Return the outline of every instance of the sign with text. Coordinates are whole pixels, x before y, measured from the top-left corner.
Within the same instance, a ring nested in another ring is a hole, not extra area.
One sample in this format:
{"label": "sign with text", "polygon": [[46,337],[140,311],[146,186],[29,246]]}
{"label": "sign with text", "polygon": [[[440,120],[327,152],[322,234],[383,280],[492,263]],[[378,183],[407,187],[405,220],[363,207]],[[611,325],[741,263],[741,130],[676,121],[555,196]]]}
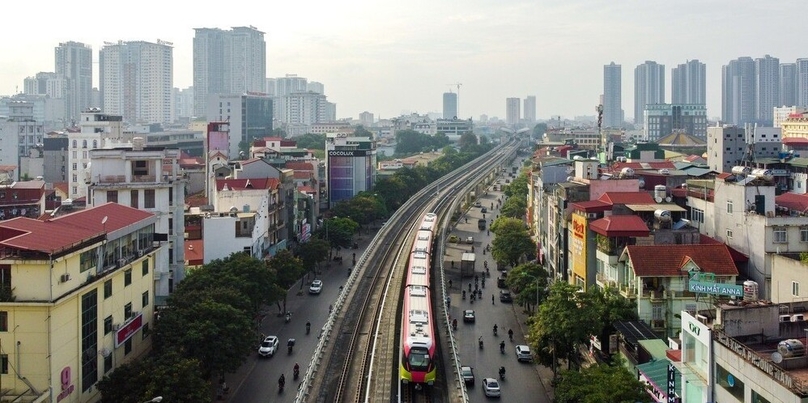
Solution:
{"label": "sign with text", "polygon": [[115,347],[117,347],[124,343],[133,336],[136,332],[142,328],[143,322],[142,313],[138,313],[135,318],[131,320],[115,332]]}
{"label": "sign with text", "polygon": [[571,224],[572,236],[570,239],[570,257],[572,261],[572,268],[575,275],[585,280],[587,275],[587,267],[586,262],[587,258],[586,254],[587,250],[586,242],[587,228],[587,221],[586,217],[577,214],[573,214]]}
{"label": "sign with text", "polygon": [[715,280],[715,275],[712,273],[692,272],[690,277],[689,284],[689,291],[691,292],[704,294],[743,297],[743,286],[734,284],[716,283]]}

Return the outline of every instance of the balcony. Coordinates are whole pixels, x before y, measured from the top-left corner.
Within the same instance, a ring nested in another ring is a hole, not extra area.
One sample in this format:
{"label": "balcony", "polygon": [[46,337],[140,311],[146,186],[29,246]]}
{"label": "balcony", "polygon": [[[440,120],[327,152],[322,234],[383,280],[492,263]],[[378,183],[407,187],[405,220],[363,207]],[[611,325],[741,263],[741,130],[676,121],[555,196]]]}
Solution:
{"label": "balcony", "polygon": [[108,183],[112,184],[117,183],[124,183],[126,180],[125,175],[105,175],[103,176],[99,176],[98,184],[99,183]]}
{"label": "balcony", "polygon": [[151,183],[156,182],[156,176],[154,175],[133,175],[132,178],[131,182],[146,183]]}

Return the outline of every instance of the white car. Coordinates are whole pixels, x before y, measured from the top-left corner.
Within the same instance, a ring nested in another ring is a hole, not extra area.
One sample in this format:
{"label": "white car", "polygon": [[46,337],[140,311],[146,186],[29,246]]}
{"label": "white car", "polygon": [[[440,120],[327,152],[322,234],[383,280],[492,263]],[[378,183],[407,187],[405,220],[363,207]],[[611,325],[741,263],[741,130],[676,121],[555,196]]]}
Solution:
{"label": "white car", "polygon": [[310,286],[309,291],[310,294],[320,294],[322,290],[323,284],[321,280],[313,280]]}
{"label": "white car", "polygon": [[262,342],[258,350],[259,355],[263,357],[270,357],[274,355],[277,351],[279,343],[279,339],[275,336],[267,336]]}
{"label": "white car", "polygon": [[497,380],[493,378],[483,378],[483,391],[486,397],[501,397],[501,391],[500,386]]}
{"label": "white car", "polygon": [[525,345],[518,345],[515,347],[517,359],[519,361],[524,361],[528,362],[532,361],[532,357],[529,346]]}

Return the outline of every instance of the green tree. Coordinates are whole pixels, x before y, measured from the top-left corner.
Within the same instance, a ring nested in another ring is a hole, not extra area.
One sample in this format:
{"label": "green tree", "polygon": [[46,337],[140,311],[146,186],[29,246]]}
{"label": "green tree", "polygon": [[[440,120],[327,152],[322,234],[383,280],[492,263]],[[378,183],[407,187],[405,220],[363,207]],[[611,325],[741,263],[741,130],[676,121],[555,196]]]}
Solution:
{"label": "green tree", "polygon": [[618,363],[610,364],[600,364],[585,368],[580,371],[563,371],[554,391],[554,403],[593,403],[612,402],[619,403],[652,402],[653,400],[646,390],[646,386],[622,365]]}
{"label": "green tree", "polygon": [[531,138],[539,141],[543,139],[543,136],[546,132],[548,127],[546,123],[537,123],[534,127],[532,131]]}
{"label": "green tree", "polygon": [[325,219],[322,228],[318,230],[318,235],[321,239],[325,239],[330,245],[332,249],[348,248],[352,246],[353,240],[353,236],[358,230],[359,224],[349,218],[343,217],[335,217],[333,218]]}
{"label": "green tree", "polygon": [[594,334],[599,336],[601,340],[608,340],[609,335],[613,333],[615,329],[613,324],[618,321],[635,321],[639,319],[636,304],[621,295],[618,289],[613,287],[607,287],[605,290],[598,287],[590,287],[587,292],[585,297],[591,298],[591,305],[598,309],[597,317],[599,318],[600,329]]}
{"label": "green tree", "polygon": [[535,254],[536,246],[529,233],[523,221],[516,219],[504,217],[499,217],[491,226],[491,231],[496,235],[492,243],[491,254],[500,266],[504,266],[508,265],[515,266],[519,263],[521,259],[531,257]]}
{"label": "green tree", "polygon": [[[106,375],[98,382],[97,387],[101,394],[104,402],[139,403],[152,399],[155,396],[148,396],[146,390],[142,387],[150,381],[149,377],[152,372],[153,366],[150,360],[135,360],[116,367],[114,371],[108,375]],[[205,391],[210,389],[206,386],[204,386]],[[210,401],[210,395],[206,400]]]}
{"label": "green tree", "polygon": [[373,139],[374,136],[372,132],[368,131],[364,126],[360,125],[358,125],[355,129],[354,134],[352,134],[356,137],[364,137],[368,138]]}
{"label": "green tree", "polygon": [[326,240],[318,238],[310,238],[307,242],[300,244],[297,249],[296,253],[301,262],[305,271],[313,272],[318,268],[320,263],[328,259],[330,244]]}
{"label": "green tree", "polygon": [[519,197],[511,197],[507,198],[503,204],[500,212],[501,216],[513,218],[518,219],[524,219],[526,212],[526,200]]}
{"label": "green tree", "polygon": [[[276,278],[272,272],[268,267],[265,261],[257,259],[245,253],[233,253],[228,258],[215,260],[206,265],[207,269],[224,274],[229,274],[233,278],[238,279],[237,283],[232,284],[233,288],[237,289],[249,299],[253,307],[252,315],[259,310],[262,305],[274,302],[281,296],[277,294],[277,288],[274,287]],[[224,284],[221,280],[217,283],[220,285]]]}
{"label": "green tree", "polygon": [[275,275],[277,279],[276,287],[282,299],[277,301],[278,309],[282,312],[286,312],[286,305],[289,287],[302,277],[305,272],[303,261],[295,256],[288,250],[285,249],[278,252],[268,263],[269,268]]}
{"label": "green tree", "polygon": [[461,135],[458,141],[458,147],[462,150],[467,150],[472,147],[477,146],[478,142],[477,136],[470,132],[466,132]]}
{"label": "green tree", "polygon": [[287,138],[287,134],[286,131],[281,128],[274,128],[272,131],[271,136],[274,137]]}
{"label": "green tree", "polygon": [[516,302],[530,310],[532,306],[536,306],[546,299],[546,289],[548,286],[548,273],[542,266],[536,263],[525,263],[517,266],[509,272],[506,281],[507,286],[516,293]]}
{"label": "green tree", "polygon": [[529,329],[531,345],[542,364],[552,368],[556,371],[558,360],[569,359],[576,350],[576,346],[587,341],[590,336],[600,331],[599,309],[591,304],[595,299],[585,297],[585,293],[579,292],[579,287],[558,280],[550,286],[548,296],[540,306]]}
{"label": "green tree", "polygon": [[326,135],[324,134],[320,134],[306,133],[306,134],[293,138],[296,142],[298,148],[308,149],[323,150],[325,149]]}
{"label": "green tree", "polygon": [[374,187],[374,189],[384,201],[385,206],[388,211],[396,211],[409,197],[408,191],[406,183],[402,177],[393,175],[392,177],[378,177]]}
{"label": "green tree", "polygon": [[513,197],[522,199],[526,201],[529,186],[526,173],[522,172],[515,178],[511,181],[510,185],[504,187],[504,193],[508,198]]}
{"label": "green tree", "polygon": [[386,216],[387,210],[381,198],[371,193],[363,192],[350,199],[341,201],[332,209],[332,213],[336,216],[344,217],[348,217],[360,224],[360,226],[369,224],[374,221]]}

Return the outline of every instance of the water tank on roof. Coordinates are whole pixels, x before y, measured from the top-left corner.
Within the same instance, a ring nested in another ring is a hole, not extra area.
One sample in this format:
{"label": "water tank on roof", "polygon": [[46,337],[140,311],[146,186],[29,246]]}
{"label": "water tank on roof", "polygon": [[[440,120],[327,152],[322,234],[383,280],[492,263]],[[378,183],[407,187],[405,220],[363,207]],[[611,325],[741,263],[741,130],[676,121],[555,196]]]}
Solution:
{"label": "water tank on roof", "polygon": [[620,177],[630,177],[634,176],[634,171],[632,168],[628,167],[625,167],[621,169],[620,173]]}
{"label": "water tank on roof", "polygon": [[243,207],[243,213],[249,213],[250,211],[250,205],[248,204],[244,204]]}
{"label": "water tank on roof", "polygon": [[654,198],[657,199],[663,199],[666,197],[667,193],[667,189],[665,185],[657,185],[655,186],[654,187]]}
{"label": "water tank on roof", "polygon": [[627,158],[624,156],[620,156],[615,159],[619,162],[625,163],[626,161],[627,163]]}
{"label": "water tank on roof", "polygon": [[664,175],[669,175],[670,173],[669,169],[665,168],[659,170],[659,174]]}
{"label": "water tank on roof", "polygon": [[805,346],[800,340],[796,339],[788,339],[782,341],[778,343],[777,351],[785,358],[794,357],[799,357],[805,355]]}
{"label": "water tank on roof", "polygon": [[751,171],[751,175],[752,175],[758,178],[766,181],[770,181],[774,178],[772,173],[771,170],[765,169],[755,169]]}
{"label": "water tank on roof", "polygon": [[644,178],[640,177],[639,179],[638,177],[638,188],[640,189],[644,189],[645,187],[645,183]]}
{"label": "water tank on roof", "polygon": [[142,151],[144,147],[145,143],[145,139],[142,137],[134,137],[132,140],[132,145],[133,143],[132,150],[135,151]]}
{"label": "water tank on roof", "polygon": [[741,175],[745,176],[749,174],[750,170],[748,167],[742,166],[735,166],[731,169],[731,173],[735,175]]}
{"label": "water tank on roof", "polygon": [[748,280],[743,282],[743,300],[753,302],[758,300],[758,285],[756,281]]}
{"label": "water tank on roof", "polygon": [[671,221],[671,212],[667,210],[666,210],[659,209],[655,210],[654,215],[660,222],[667,222]]}

